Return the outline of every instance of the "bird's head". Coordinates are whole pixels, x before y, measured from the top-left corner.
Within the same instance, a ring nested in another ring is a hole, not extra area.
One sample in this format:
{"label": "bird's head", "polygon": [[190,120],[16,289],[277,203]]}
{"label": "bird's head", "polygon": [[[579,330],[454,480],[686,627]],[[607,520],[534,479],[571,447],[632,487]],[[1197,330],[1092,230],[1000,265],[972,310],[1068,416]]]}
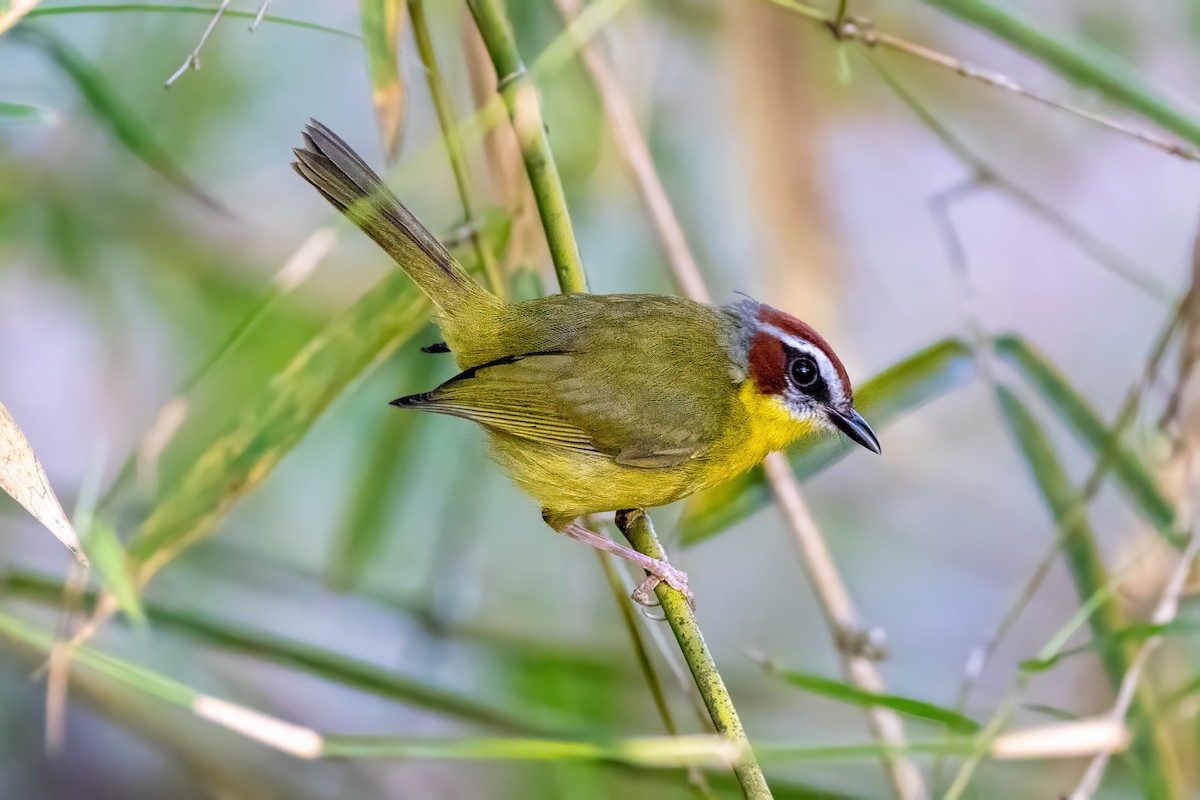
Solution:
{"label": "bird's head", "polygon": [[733,307],[741,325],[747,372],[755,391],[786,411],[795,422],[804,427],[816,426],[840,431],[856,443],[878,454],[881,450],[878,439],[867,422],[854,408],[852,387],[846,370],[828,342],[813,328],[795,317],[756,301],[748,300]]}

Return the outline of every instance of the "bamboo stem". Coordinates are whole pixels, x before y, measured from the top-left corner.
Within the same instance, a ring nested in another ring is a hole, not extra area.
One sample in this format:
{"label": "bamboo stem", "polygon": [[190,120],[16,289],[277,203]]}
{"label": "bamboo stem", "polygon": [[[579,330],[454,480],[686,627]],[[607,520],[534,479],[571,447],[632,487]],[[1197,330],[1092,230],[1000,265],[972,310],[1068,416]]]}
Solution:
{"label": "bamboo stem", "polygon": [[519,144],[542,221],[560,287],[564,293],[587,292],[587,283],[569,215],[565,195],[543,122],[538,94],[521,58],[501,0],[469,0],[468,4],[495,68],[498,81],[497,89],[503,99]]}
{"label": "bamboo stem", "polygon": [[[617,144],[633,176],[654,223],[676,282],[685,295],[700,302],[711,302],[711,297],[657,172],[631,106],[604,57],[594,43],[583,44],[580,55],[597,88]],[[767,460],[766,472],[789,525],[840,654],[845,677],[861,689],[878,693],[885,691],[882,676],[873,661],[841,645],[858,627],[852,602],[820,532],[806,506],[787,460],[778,456]],[[906,744],[902,720],[893,710],[871,707],[867,712],[869,725],[876,738],[886,746],[882,760],[897,797],[909,800],[927,795],[919,768],[901,754]],[[555,0],[568,23],[580,12],[578,0]]]}
{"label": "bamboo stem", "polygon": [[[500,0],[467,0],[499,78],[498,89],[503,96],[522,152],[530,182],[537,201],[562,292],[587,292],[587,285],[569,217],[561,182],[546,136],[536,90],[528,78]],[[655,590],[713,722],[719,733],[739,749],[733,768],[747,800],[764,800],[772,797],[717,667],[708,651],[691,607],[681,593],[660,584]],[[643,510],[618,512],[618,524],[636,550],[651,557],[665,561],[664,552]]]}
{"label": "bamboo stem", "polygon": [[[732,766],[747,800],[762,800],[772,796],[726,687],[706,644],[692,608],[684,594],[660,582],[654,591],[703,698],[718,733],[736,748],[737,759]],[[660,560],[666,560],[666,555],[645,512],[639,509],[617,512],[616,524],[637,551]]]}
{"label": "bamboo stem", "polygon": [[507,287],[494,256],[475,225],[475,209],[467,155],[449,91],[438,67],[425,13],[424,0],[408,0],[408,8],[417,50],[424,67],[432,102],[443,134],[443,138],[463,210],[464,226],[472,231],[471,238],[477,259],[485,274],[491,291],[501,297],[505,296]]}

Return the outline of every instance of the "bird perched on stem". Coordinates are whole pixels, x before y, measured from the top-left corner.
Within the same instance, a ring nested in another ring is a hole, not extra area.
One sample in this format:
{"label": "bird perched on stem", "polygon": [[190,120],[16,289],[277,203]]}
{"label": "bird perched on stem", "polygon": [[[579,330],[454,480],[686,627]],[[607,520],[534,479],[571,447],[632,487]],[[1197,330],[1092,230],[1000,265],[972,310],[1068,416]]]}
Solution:
{"label": "bird perched on stem", "polygon": [[877,454],[881,446],[867,422],[854,409],[850,379],[833,349],[813,328],[786,313],[749,299],[719,308],[672,296],[564,294],[518,303],[505,302],[476,282],[344,141],[315,119],[304,132],[305,147],[296,150],[295,170],[387,252],[433,302],[436,321],[462,372],[431,391],[399,398],[392,405],[461,417],[478,423],[488,432],[494,457],[521,489],[541,503],[543,519],[556,530],[639,564],[649,575],[633,596],[640,602],[651,603],[653,587],[662,581],[691,597],[685,573],[587,529],[577,519],[585,514],[665,505],[734,477],[814,428],[836,429]]}

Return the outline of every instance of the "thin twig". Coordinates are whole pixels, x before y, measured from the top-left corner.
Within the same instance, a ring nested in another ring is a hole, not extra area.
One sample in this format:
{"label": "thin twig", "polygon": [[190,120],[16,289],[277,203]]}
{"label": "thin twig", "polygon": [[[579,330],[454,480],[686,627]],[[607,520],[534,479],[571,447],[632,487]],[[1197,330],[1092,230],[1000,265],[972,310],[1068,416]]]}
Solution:
{"label": "thin twig", "polygon": [[261,4],[249,29],[252,33],[256,30],[262,21],[273,0],[262,0]]}
{"label": "thin twig", "polygon": [[231,0],[221,0],[221,3],[202,35],[195,48],[175,73],[170,76],[164,84],[168,88],[190,68],[196,70],[201,68],[199,57],[200,51],[211,34],[219,20],[229,4]]}
{"label": "thin twig", "polygon": [[[580,55],[598,90],[619,149],[633,175],[659,235],[670,269],[684,295],[703,303],[712,300],[652,160],[630,104],[598,46],[594,43],[583,46]],[[866,691],[884,691],[882,676],[870,659],[844,646],[859,635],[853,606],[822,537],[806,507],[788,463],[780,456],[771,456],[766,470],[794,535],[843,660],[844,671],[850,681]],[[918,768],[911,762],[890,752],[885,755],[885,766],[899,798],[922,798],[926,792]],[[890,748],[904,748],[905,742],[901,720],[892,710],[871,707],[867,714],[874,735]],[[579,13],[579,0],[556,0],[567,23]]]}
{"label": "thin twig", "polygon": [[586,279],[570,219],[565,196],[548,140],[537,91],[522,60],[501,0],[468,0],[468,4],[493,63],[497,78],[497,91],[503,100],[521,149],[560,286],[564,293],[587,292]]}
{"label": "thin twig", "polygon": [[866,57],[889,89],[930,132],[966,167],[975,175],[981,184],[994,187],[1002,191],[1052,226],[1098,264],[1152,298],[1164,304],[1173,302],[1175,293],[1108,245],[1098,240],[1081,226],[1065,217],[1050,204],[1007,177],[974,152],[905,87],[890,71],[867,53]]}
{"label": "thin twig", "polygon": [[[785,456],[775,452],[766,459],[764,466],[779,506],[789,527],[837,648],[843,671],[850,683],[868,692],[883,693],[887,690],[870,650],[878,650],[881,643],[873,630],[867,637],[860,628],[856,611],[820,531],[799,490],[795,475]],[[899,715],[891,709],[872,707],[868,709],[868,721],[875,737],[887,746],[888,753],[885,763],[889,778],[898,797],[908,800],[925,797],[926,791],[920,771],[914,763],[897,755],[895,748],[902,751],[905,745],[903,725]]]}
{"label": "thin twig", "polygon": [[769,0],[776,4],[824,26],[839,42],[854,41],[867,48],[886,48],[948,70],[965,78],[1016,94],[1052,108],[1078,117],[1177,157],[1192,161],[1200,161],[1200,151],[1190,146],[1132,126],[1104,115],[1046,96],[1019,84],[1011,78],[998,72],[977,67],[955,57],[877,30],[872,21],[866,18],[837,16],[791,0]]}

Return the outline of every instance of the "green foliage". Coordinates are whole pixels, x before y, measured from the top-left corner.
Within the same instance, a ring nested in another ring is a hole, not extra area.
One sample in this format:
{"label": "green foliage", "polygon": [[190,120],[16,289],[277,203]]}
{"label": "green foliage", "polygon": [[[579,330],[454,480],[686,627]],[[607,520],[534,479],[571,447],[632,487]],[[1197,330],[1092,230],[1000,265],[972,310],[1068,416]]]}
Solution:
{"label": "green foliage", "polygon": [[1178,534],[1174,527],[1174,510],[1141,460],[1121,441],[1112,441],[1108,429],[1090,404],[1045,357],[1018,336],[1007,335],[996,338],[995,345],[997,354],[1015,367],[1063,421],[1096,456],[1110,463],[1113,474],[1137,511],[1169,541],[1178,542]]}
{"label": "green foliage", "polygon": [[123,147],[174,186],[212,209],[225,213],[225,209],[186,175],[173,158],[157,141],[147,125],[130,109],[109,84],[103,73],[86,60],[79,52],[64,40],[45,30],[23,25],[15,32],[40,47],[73,82],[99,122],[105,125]]}
{"label": "green foliage", "polygon": [[50,111],[37,106],[10,102],[0,102],[0,125],[16,125],[40,123],[50,118]]}
{"label": "green foliage", "polygon": [[153,561],[155,568],[211,531],[239,496],[256,487],[300,440],[325,410],[371,363],[393,351],[426,325],[430,303],[399,270],[392,272],[328,325],[268,386],[255,404],[232,419],[225,430],[180,482],[161,497],[129,548],[131,556],[144,565]]}
{"label": "green foliage", "polygon": [[101,577],[102,584],[116,599],[120,609],[139,625],[145,625],[146,617],[138,591],[138,587],[125,551],[115,532],[107,522],[94,518],[88,527],[86,550]]}
{"label": "green foliage", "polygon": [[[1126,626],[1125,618],[1108,589],[1109,577],[1084,508],[1078,502],[1077,495],[1048,437],[1033,415],[1012,391],[1000,386],[996,391],[1002,414],[1044,501],[1059,527],[1060,542],[1080,600],[1084,604],[1101,597],[1089,621],[1101,663],[1114,691],[1119,686],[1130,667],[1132,655],[1128,646],[1116,633]],[[1143,789],[1149,797],[1174,797],[1177,792],[1171,785],[1163,761],[1153,713],[1141,690],[1129,711],[1135,737],[1134,752]]]}

